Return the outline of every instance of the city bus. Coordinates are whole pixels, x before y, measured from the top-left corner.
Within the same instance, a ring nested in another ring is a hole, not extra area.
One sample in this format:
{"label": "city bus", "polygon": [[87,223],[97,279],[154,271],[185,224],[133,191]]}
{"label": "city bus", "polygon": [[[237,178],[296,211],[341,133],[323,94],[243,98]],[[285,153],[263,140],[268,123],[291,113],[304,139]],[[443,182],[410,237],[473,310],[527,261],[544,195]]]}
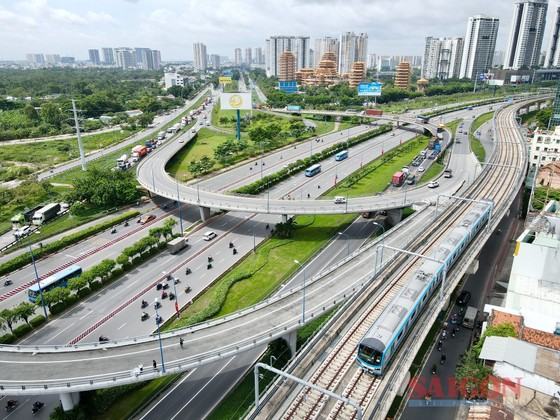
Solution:
{"label": "city bus", "polygon": [[40,294],[39,284],[42,290],[44,292],[51,290],[57,287],[66,287],[69,279],[80,276],[82,272],[82,268],[77,265],[73,265],[42,280],[38,284],[34,283],[33,285],[28,288],[28,300],[35,304]]}
{"label": "city bus", "polygon": [[307,177],[311,177],[315,175],[321,171],[321,166],[320,164],[316,164],[311,166],[305,170],[305,176]]}
{"label": "city bus", "polygon": [[341,161],[347,158],[348,156],[348,151],[346,150],[340,152],[335,155],[335,160],[337,161]]}

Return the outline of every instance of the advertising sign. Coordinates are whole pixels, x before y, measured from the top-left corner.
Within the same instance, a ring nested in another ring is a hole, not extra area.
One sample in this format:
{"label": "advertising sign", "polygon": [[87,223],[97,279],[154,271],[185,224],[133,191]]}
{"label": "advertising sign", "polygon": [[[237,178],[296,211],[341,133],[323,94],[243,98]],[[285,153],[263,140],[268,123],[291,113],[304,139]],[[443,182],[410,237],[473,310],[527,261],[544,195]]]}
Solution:
{"label": "advertising sign", "polygon": [[297,112],[301,111],[302,107],[298,105],[288,105],[286,108],[287,111]]}
{"label": "advertising sign", "polygon": [[222,93],[220,96],[220,103],[221,109],[226,110],[248,110],[252,109],[252,100],[250,91],[245,93]]}
{"label": "advertising sign", "polygon": [[222,74],[224,75],[222,76],[227,76],[231,77],[233,74],[232,70],[230,69],[225,69],[227,70],[223,70]]}
{"label": "advertising sign", "polygon": [[278,86],[280,90],[286,93],[296,93],[297,91],[297,83],[294,79],[293,81],[279,81]]}
{"label": "advertising sign", "polygon": [[503,86],[504,84],[504,80],[496,79],[492,79],[487,83],[491,86]]}
{"label": "advertising sign", "polygon": [[358,96],[379,96],[381,95],[382,87],[382,83],[376,82],[371,82],[369,83],[360,83],[358,86]]}
{"label": "advertising sign", "polygon": [[222,84],[228,84],[232,82],[232,78],[228,76],[220,76],[219,79],[219,83]]}

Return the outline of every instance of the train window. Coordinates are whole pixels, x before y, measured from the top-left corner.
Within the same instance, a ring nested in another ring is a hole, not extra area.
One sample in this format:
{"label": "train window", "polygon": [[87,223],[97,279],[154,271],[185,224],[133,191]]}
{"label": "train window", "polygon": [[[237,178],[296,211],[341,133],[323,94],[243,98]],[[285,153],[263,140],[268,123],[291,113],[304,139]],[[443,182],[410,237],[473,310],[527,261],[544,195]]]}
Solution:
{"label": "train window", "polygon": [[402,337],[404,330],[401,330],[401,331],[397,337],[397,341],[401,341],[400,340]]}

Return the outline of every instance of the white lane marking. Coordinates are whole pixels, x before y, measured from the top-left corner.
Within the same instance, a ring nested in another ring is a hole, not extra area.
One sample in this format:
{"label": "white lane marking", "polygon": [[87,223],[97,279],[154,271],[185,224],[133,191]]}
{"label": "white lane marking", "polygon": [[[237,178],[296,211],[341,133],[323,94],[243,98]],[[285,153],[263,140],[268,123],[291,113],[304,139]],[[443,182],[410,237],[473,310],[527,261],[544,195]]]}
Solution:
{"label": "white lane marking", "polygon": [[155,404],[139,419],[141,420],[145,419],[150,413],[182,384],[198,369],[196,368],[192,370],[181,380],[171,389]]}
{"label": "white lane marking", "polygon": [[191,399],[176,412],[178,413],[169,420],[174,420],[205,388],[209,385],[211,381],[215,379],[235,358],[235,356],[234,356],[216,372],[216,374],[205,383]]}
{"label": "white lane marking", "polygon": [[70,328],[73,325],[71,324],[66,327],[58,332],[58,333],[51,337],[47,340],[47,343],[52,341],[55,338],[61,334],[66,330]]}
{"label": "white lane marking", "polygon": [[123,327],[127,325],[127,322],[124,323],[120,326],[116,329],[118,330],[121,330]]}
{"label": "white lane marking", "polygon": [[87,313],[78,319],[81,320],[82,320],[89,316],[90,316],[90,312]]}

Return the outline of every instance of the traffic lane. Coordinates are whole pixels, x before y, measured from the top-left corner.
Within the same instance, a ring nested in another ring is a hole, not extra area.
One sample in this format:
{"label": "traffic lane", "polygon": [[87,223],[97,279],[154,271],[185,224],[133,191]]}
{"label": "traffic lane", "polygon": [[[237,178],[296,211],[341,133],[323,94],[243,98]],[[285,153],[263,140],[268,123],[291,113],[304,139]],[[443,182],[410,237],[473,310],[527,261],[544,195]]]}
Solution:
{"label": "traffic lane", "polygon": [[[22,397],[4,396],[0,397],[0,405],[6,406],[7,400],[16,400],[18,404],[16,409],[10,412],[2,410],[0,416],[1,420],[7,419],[12,420],[24,420],[41,419],[46,420],[50,418],[50,413],[57,407],[60,402],[58,396],[52,395],[43,395],[39,396],[28,396]],[[32,413],[33,404],[35,401],[39,401],[45,404],[39,412],[35,414]]]}
{"label": "traffic lane", "polygon": [[[153,405],[139,416],[139,420],[180,419],[198,419],[205,418],[235,384],[265,349],[261,348],[243,353],[228,359],[195,369],[181,377],[176,384]],[[254,397],[251,393],[249,398]]]}

